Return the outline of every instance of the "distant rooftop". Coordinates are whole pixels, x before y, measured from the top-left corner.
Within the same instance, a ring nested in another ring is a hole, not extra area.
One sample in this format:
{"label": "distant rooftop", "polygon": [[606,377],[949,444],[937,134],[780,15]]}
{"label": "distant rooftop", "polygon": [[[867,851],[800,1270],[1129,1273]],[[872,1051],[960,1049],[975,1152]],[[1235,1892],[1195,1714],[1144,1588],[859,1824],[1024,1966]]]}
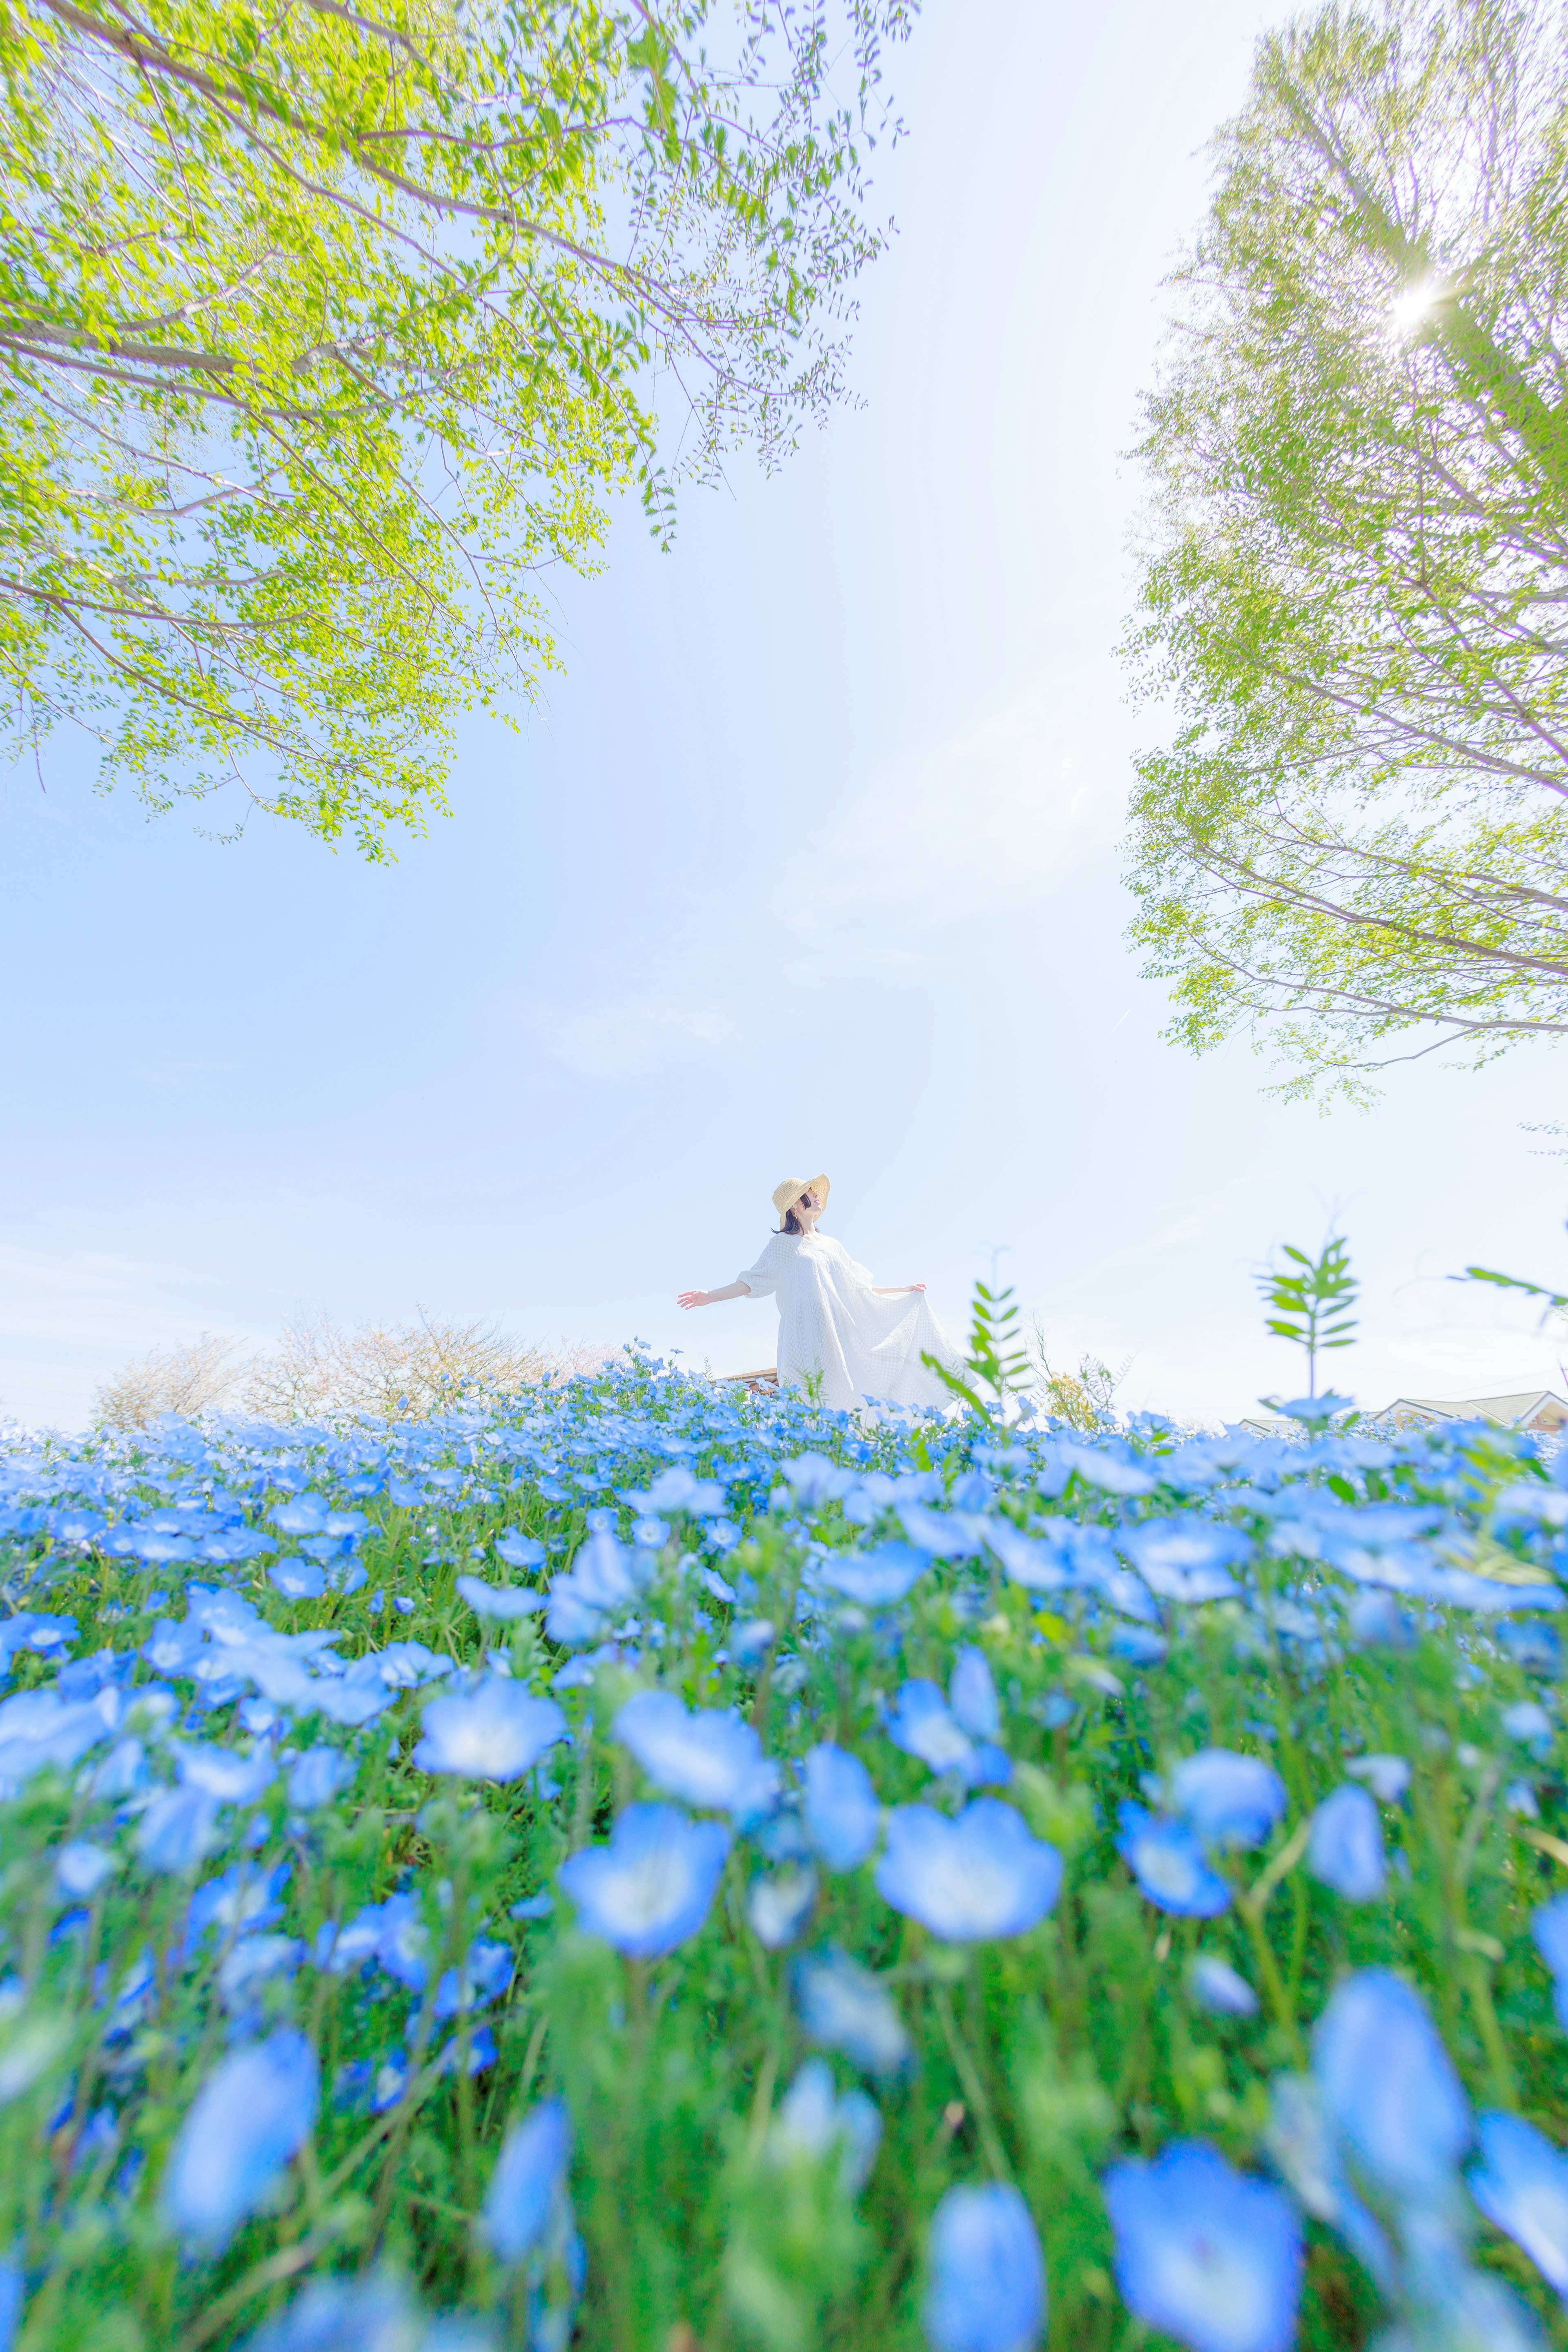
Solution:
{"label": "distant rooftop", "polygon": [[1483,1419],[1501,1427],[1547,1433],[1556,1433],[1568,1425],[1568,1401],[1548,1389],[1464,1400],[1401,1397],[1374,1418],[1407,1423]]}

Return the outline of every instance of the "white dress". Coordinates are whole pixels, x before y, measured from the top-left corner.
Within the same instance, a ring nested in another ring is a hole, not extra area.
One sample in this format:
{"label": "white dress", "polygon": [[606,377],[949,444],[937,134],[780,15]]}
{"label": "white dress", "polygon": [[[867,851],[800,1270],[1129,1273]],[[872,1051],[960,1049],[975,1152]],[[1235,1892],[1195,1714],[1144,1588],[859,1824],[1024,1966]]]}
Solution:
{"label": "white dress", "polygon": [[956,1368],[961,1359],[921,1292],[878,1297],[869,1271],[853,1260],[836,1238],[816,1233],[772,1235],[757,1264],[738,1277],[753,1296],[777,1295],[781,1321],[778,1353],[779,1381],[801,1385],[819,1374],[821,1402],[832,1408],[848,1410],[868,1402],[940,1409],[952,1402],[951,1393],[921,1359],[926,1352]]}

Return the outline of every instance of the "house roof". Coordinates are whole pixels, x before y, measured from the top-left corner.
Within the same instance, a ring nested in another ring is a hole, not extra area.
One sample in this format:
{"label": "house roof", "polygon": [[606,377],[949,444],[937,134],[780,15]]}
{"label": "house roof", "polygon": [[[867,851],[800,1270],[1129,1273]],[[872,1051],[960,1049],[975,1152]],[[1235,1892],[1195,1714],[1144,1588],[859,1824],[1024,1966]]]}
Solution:
{"label": "house roof", "polygon": [[1463,1420],[1484,1419],[1503,1427],[1552,1431],[1568,1425],[1568,1401],[1548,1389],[1464,1400],[1444,1400],[1406,1396],[1396,1399],[1386,1410],[1387,1414],[1415,1413],[1433,1420]]}

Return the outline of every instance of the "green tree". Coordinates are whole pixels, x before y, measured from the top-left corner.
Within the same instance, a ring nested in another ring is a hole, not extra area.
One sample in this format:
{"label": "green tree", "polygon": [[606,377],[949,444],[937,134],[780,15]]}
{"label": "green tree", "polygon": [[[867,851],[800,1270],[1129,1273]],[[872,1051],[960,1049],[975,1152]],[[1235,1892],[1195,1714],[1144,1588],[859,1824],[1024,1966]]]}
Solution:
{"label": "green tree", "polygon": [[1476,1063],[1522,1039],[1568,1032],[1568,55],[1562,7],[1543,0],[1394,0],[1376,9],[1333,5],[1261,42],[1245,109],[1218,136],[1216,188],[1205,228],[1176,276],[1178,314],[1142,448],[1152,491],[1131,653],[1140,688],[1170,719],[1165,745],[1139,761],[1131,877],[1142,902],[1132,933],[1175,991],[1173,1037],[1201,1051],[1239,1027],[1286,1066],[1283,1091],[1370,1091],[1369,1070],[1442,1045]]}
{"label": "green tree", "polygon": [[[287,0],[262,15],[244,0],[0,0],[0,696],[23,746],[65,716],[100,736],[105,781],[129,777],[154,806],[222,788],[379,856],[394,824],[419,829],[441,807],[456,718],[536,678],[555,659],[539,580],[545,566],[594,567],[615,492],[637,485],[661,531],[680,475],[712,476],[742,443],[773,463],[840,393],[851,280],[882,242],[867,212],[866,154],[889,120],[881,89],[882,43],[903,35],[917,0],[843,0],[801,12],[791,0]],[[667,424],[680,442],[666,470],[658,455]]]}

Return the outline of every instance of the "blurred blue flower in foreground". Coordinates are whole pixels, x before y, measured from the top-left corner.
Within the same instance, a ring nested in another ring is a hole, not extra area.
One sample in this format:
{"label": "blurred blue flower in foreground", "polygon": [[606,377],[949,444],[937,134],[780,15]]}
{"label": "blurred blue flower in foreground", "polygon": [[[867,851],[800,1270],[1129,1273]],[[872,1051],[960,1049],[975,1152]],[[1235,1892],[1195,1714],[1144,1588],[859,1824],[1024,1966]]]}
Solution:
{"label": "blurred blue flower in foreground", "polygon": [[218,1843],[218,1801],[205,1790],[192,1786],[167,1792],[154,1799],[141,1817],[136,1838],[137,1851],[150,1870],[181,1874],[195,1869]]}
{"label": "blurred blue flower in foreground", "polygon": [[618,1711],[613,1726],[614,1736],[631,1751],[650,1780],[664,1791],[698,1806],[726,1811],[742,1818],[767,1811],[777,1799],[781,1778],[778,1765],[763,1757],[758,1731],[734,1714],[714,1710],[689,1712],[672,1691],[647,1690],[636,1694]]}
{"label": "blurred blue flower in foreground", "polygon": [[1237,1597],[1240,1590],[1228,1571],[1250,1550],[1248,1539],[1237,1530],[1193,1517],[1149,1520],[1122,1532],[1117,1543],[1152,1591],[1164,1598],[1191,1604]]}
{"label": "blurred blue flower in foreground", "polygon": [[1226,1961],[1218,1956],[1200,1954],[1193,1959],[1188,1971],[1188,1988],[1194,2001],[1213,2014],[1244,2016],[1256,2013],[1258,2006],[1258,1996],[1250,1984]]}
{"label": "blurred blue flower in foreground", "polygon": [[423,1737],[414,1753],[414,1762],[427,1771],[507,1782],[521,1779],[550,1747],[567,1736],[567,1721],[557,1701],[535,1696],[500,1675],[486,1675],[468,1692],[436,1699],[424,1709]]}
{"label": "blurred blue flower in foreground", "polygon": [[1555,2009],[1560,2022],[1568,2029],[1568,1895],[1562,1895],[1535,1909],[1531,1918],[1531,1935],[1554,1980]]}
{"label": "blurred blue flower in foreground", "polygon": [[1306,1862],[1313,1875],[1349,1900],[1359,1903],[1373,1900],[1384,1892],[1386,1881],[1386,1862],[1381,1818],[1374,1798],[1364,1789],[1348,1782],[1332,1792],[1312,1814]]}
{"label": "blurred blue flower in foreground", "polygon": [[995,1741],[1001,1730],[1000,1707],[990,1666],[984,1654],[973,1646],[964,1646],[956,1653],[949,1678],[948,1703],[951,1713],[962,1729],[978,1741]]}
{"label": "blurred blue flower in foreground", "polygon": [[1131,1869],[1144,1895],[1160,1908],[1183,1916],[1215,1916],[1228,1908],[1230,1891],[1210,1866],[1202,1845],[1193,1830],[1184,1822],[1152,1817],[1142,1807],[1124,1800],[1120,1808],[1121,1831],[1115,1843]]}
{"label": "blurred blue flower in foreground", "polygon": [[881,1980],[837,1950],[800,1959],[795,1967],[794,1984],[803,2028],[808,2039],[842,2053],[866,2073],[886,2077],[901,2072],[912,2055],[909,2035],[892,1999]]}
{"label": "blurred blue flower in foreground", "polygon": [[821,2058],[812,2058],[802,2064],[769,2129],[767,2146],[773,2160],[786,2162],[801,2154],[817,2160],[837,2154],[838,2184],[846,2195],[856,2196],[869,2174],[881,2138],[882,2120],[879,2110],[867,2094],[856,2087],[837,2095],[829,2067]]}
{"label": "blurred blue flower in foreground", "polygon": [[[968,1785],[1005,1783],[1011,1775],[1012,1764],[1005,1752],[987,1738],[973,1738],[935,1683],[917,1676],[902,1685],[886,1725],[889,1738],[905,1752],[914,1756],[936,1774],[953,1771]],[[966,1678],[957,1678],[960,1698],[973,1720],[990,1712],[973,1669]],[[990,1688],[988,1670],[981,1658],[986,1689]]]}
{"label": "blurred blue flower in foreground", "polygon": [[1320,2085],[1311,2076],[1278,2075],[1271,2085],[1269,2114],[1262,2137],[1263,2147],[1309,2213],[1334,2228],[1385,2293],[1394,2291],[1395,2273],[1393,2253],[1384,2231],[1369,2211],[1352,2193],[1345,2175],[1341,2148],[1331,2122]]}
{"label": "blurred blue flower in foreground", "polygon": [[875,1844],[880,1822],[880,1806],[869,1774],[858,1756],[831,1743],[820,1743],[809,1749],[801,1763],[806,1831],[816,1850],[828,1867],[839,1871],[853,1869],[866,1860]]}
{"label": "blurred blue flower in foreground", "polygon": [[320,2276],[305,2287],[291,2305],[244,2341],[243,2352],[496,2352],[496,2339],[487,2329],[459,2321],[439,2321],[427,2326],[402,2280],[380,2272],[365,2276]]}
{"label": "blurred blue flower in foreground", "polygon": [[242,2221],[254,2210],[284,2165],[291,2159],[312,2130],[318,2105],[318,2066],[314,2049],[302,2033],[284,2028],[265,2041],[237,2050],[223,2060],[204,2085],[182,2124],[171,2151],[161,2193],[161,2207],[167,2223],[184,2241],[210,2253],[222,2250]]}
{"label": "blurred blue flower in foreground", "polygon": [[559,1870],[559,1885],[577,1906],[580,1926],[634,1958],[656,1958],[673,1950],[700,1928],[706,1917],[729,1850],[730,1833],[721,1823],[693,1822],[673,1805],[645,1803],[627,1806],[616,1822],[609,1844],[588,1848],[570,1857]]}
{"label": "blurred blue flower in foreground", "polygon": [[1115,2240],[1115,2270],[1121,2294],[1137,2319],[1194,2347],[1194,2352],[1285,2352],[1294,2338],[1303,2263],[1301,2226],[1290,2200],[1277,2187],[1243,2176],[1204,2142],[1174,2142],[1152,2162],[1131,2159],[1113,2165],[1105,2175],[1105,2196]]}
{"label": "blurred blue flower in foreground", "polygon": [[1331,1998],[1314,2031],[1312,2064],[1329,2117],[1346,2143],[1357,2165],[1388,2197],[1412,2203],[1446,2196],[1472,2133],[1468,2104],[1456,2071],[1420,1997],[1389,1970],[1370,1968],[1343,1981]]}
{"label": "blurred blue flower in foreground", "polygon": [[546,1606],[546,1594],[535,1590],[513,1587],[496,1587],[471,1574],[462,1574],[456,1579],[456,1592],[481,1617],[504,1622],[517,1621],[539,1612]]}
{"label": "blurred blue flower in foreground", "polygon": [[351,1760],[338,1751],[326,1747],[315,1747],[300,1754],[291,1766],[289,1782],[289,1802],[300,1811],[313,1811],[328,1803],[353,1780],[354,1769]]}
{"label": "blurred blue flower in foreground", "polygon": [[1365,1782],[1380,1803],[1390,1804],[1399,1801],[1406,1792],[1411,1780],[1411,1767],[1404,1757],[1384,1754],[1370,1754],[1348,1762],[1345,1769],[1349,1775]]}
{"label": "blurred blue flower in foreground", "polygon": [[484,2236],[498,2259],[508,2265],[518,2263],[542,2239],[564,2182],[572,2147],[572,2125],[564,2103],[557,2097],[542,2101],[523,2121],[512,2127],[503,2143],[486,2198],[481,2226]]}
{"label": "blurred blue flower in foreground", "polygon": [[887,1818],[885,1847],[875,1874],[878,1890],[895,1909],[916,1919],[943,1940],[971,1941],[1022,1933],[1037,1925],[1054,1906],[1061,1885],[1063,1864],[1058,1849],[1036,1838],[1015,1808],[992,1797],[973,1801],[954,1821],[920,1803],[892,1810]]}
{"label": "blurred blue flower in foreground", "polygon": [[752,1881],[747,1895],[747,1916],[760,1941],[770,1949],[782,1949],[797,1940],[805,1929],[817,1899],[817,1880],[815,1871],[794,1864],[771,1875],[761,1875]]}
{"label": "blurred blue flower in foreground", "polygon": [[90,1842],[78,1841],[65,1844],[56,1856],[55,1871],[56,1882],[62,1893],[77,1900],[89,1899],[120,1866],[118,1857]]}
{"label": "blurred blue flower in foreground", "polygon": [[26,2280],[23,2273],[15,2263],[0,2263],[0,2352],[9,2352],[21,2321],[26,2297]]}
{"label": "blurred blue flower in foreground", "polygon": [[929,2278],[923,2311],[925,2330],[936,2352],[1030,2352],[1045,2329],[1047,2289],[1044,2263],[1034,2221],[1022,2194],[1011,2185],[994,2183],[949,2189],[932,2218],[928,2248]]}
{"label": "blurred blue flower in foreground", "polygon": [[866,1610],[889,1608],[902,1601],[931,1566],[928,1554],[894,1540],[873,1550],[857,1554],[830,1554],[817,1564],[816,1581]]}
{"label": "blurred blue flower in foreground", "polygon": [[1469,2173],[1470,2188],[1478,2207],[1492,2222],[1519,2244],[1559,2295],[1568,2302],[1568,2158],[1543,2134],[1521,2116],[1494,2111],[1481,2114],[1477,2126],[1481,2163]]}
{"label": "blurred blue flower in foreground", "polygon": [[1263,1760],[1225,1748],[1208,1748],[1179,1761],[1167,1776],[1168,1803],[1206,1844],[1249,1849],[1262,1843],[1287,1810],[1287,1792],[1278,1772]]}

